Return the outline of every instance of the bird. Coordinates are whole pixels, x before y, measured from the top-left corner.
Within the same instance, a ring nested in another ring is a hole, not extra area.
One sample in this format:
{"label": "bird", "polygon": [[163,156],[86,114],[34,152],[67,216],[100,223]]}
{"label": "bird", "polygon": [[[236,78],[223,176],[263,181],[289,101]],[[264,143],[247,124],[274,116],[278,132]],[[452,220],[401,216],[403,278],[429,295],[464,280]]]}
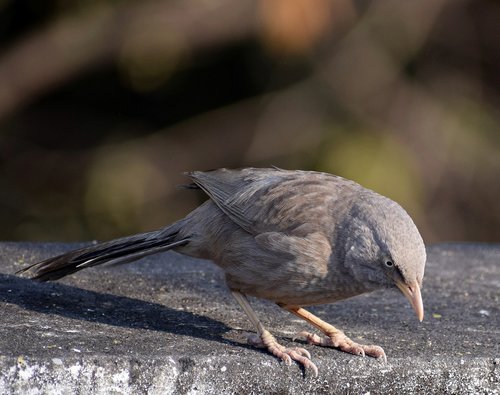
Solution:
{"label": "bird", "polygon": [[304,347],[284,347],[264,326],[249,302],[248,296],[269,300],[315,327],[323,336],[305,330],[297,334],[309,344],[335,348],[354,355],[369,356],[386,361],[385,351],[379,346],[355,343],[342,331],[308,311],[305,307],[336,302],[383,288],[397,288],[409,301],[420,321],[424,315],[421,291],[426,259],[424,242],[412,218],[398,203],[350,180],[324,172],[249,167],[238,169],[219,169],[185,173],[191,182],[184,186],[189,189],[201,189],[209,198],[183,218],[158,230],[124,237],[81,248],[38,262],[20,270],[18,274],[40,281],[52,281],[96,265],[126,263],[154,254],[170,250],[193,257],[211,260],[224,271],[227,286],[257,332],[248,340],[254,345],[266,348],[271,354],[290,365],[295,361],[318,376],[318,368]]}

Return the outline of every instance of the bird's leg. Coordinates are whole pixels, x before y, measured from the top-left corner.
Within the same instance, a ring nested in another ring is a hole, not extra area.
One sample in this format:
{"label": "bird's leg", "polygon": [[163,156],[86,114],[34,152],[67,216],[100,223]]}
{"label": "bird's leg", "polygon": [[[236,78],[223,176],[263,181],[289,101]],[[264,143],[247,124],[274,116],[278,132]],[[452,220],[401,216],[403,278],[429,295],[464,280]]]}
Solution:
{"label": "bird's leg", "polygon": [[359,344],[353,341],[340,330],[322,320],[308,311],[300,307],[280,306],[308,322],[323,332],[326,336],[324,339],[319,336],[305,331],[299,333],[298,336],[305,337],[305,338],[309,344],[338,348],[342,351],[357,355],[363,356],[367,355],[373,357],[386,361],[386,356],[384,351],[381,347],[374,345],[365,345]]}
{"label": "bird's leg", "polygon": [[287,365],[291,365],[291,361],[294,360],[303,365],[304,367],[312,370],[316,377],[318,374],[318,370],[315,364],[310,359],[311,357],[308,351],[303,348],[287,348],[278,343],[275,337],[267,330],[264,327],[257,317],[255,312],[249,303],[245,295],[238,292],[232,291],[233,295],[256,329],[261,342],[259,342],[252,339],[251,342],[254,346],[265,347],[270,353],[284,361]]}

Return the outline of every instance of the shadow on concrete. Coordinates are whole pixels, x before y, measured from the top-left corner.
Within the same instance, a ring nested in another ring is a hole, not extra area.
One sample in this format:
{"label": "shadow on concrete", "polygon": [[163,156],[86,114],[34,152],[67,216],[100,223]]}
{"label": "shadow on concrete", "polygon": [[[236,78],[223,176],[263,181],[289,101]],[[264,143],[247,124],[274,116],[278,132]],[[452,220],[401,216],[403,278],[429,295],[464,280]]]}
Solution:
{"label": "shadow on concrete", "polygon": [[[145,329],[201,338],[227,344],[233,342],[222,337],[224,333],[228,332],[231,328],[216,320],[190,312],[173,309],[166,306],[133,298],[91,291],[59,283],[41,283],[12,275],[0,274],[0,301],[18,305],[27,310],[81,320],[106,324],[119,327]],[[243,346],[239,342],[233,344]]]}

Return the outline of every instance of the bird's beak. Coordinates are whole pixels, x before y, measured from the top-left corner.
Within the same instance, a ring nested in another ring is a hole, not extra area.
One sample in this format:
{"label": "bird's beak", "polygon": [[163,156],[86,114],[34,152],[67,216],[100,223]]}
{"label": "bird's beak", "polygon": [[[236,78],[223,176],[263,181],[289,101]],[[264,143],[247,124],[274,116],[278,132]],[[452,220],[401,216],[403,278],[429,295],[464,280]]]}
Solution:
{"label": "bird's beak", "polygon": [[395,280],[396,285],[407,298],[415,311],[416,314],[419,321],[422,321],[424,316],[424,311],[420,288],[417,282],[415,282],[409,285],[403,281],[399,279]]}

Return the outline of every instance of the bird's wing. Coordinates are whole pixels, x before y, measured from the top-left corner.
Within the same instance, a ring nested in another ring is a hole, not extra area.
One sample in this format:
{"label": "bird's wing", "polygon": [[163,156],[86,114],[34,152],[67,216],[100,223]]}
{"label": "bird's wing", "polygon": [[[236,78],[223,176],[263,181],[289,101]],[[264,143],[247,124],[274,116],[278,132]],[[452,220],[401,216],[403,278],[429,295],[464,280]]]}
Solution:
{"label": "bird's wing", "polygon": [[332,229],[335,213],[340,211],[351,199],[345,198],[360,188],[358,184],[330,174],[315,172],[281,170],[276,168],[266,169],[245,168],[240,170],[219,169],[207,172],[193,172],[188,174],[194,184],[203,190],[232,221],[248,232],[254,235],[266,232],[284,232],[301,236],[314,232],[325,232]]}
{"label": "bird's wing", "polygon": [[288,280],[295,274],[299,273],[307,278],[327,275],[328,264],[332,251],[330,242],[324,234],[317,232],[310,233],[305,236],[293,236],[280,232],[265,232],[254,237],[257,244],[261,249],[270,253],[270,256],[276,259],[276,265],[281,265],[280,271],[284,281]]}

